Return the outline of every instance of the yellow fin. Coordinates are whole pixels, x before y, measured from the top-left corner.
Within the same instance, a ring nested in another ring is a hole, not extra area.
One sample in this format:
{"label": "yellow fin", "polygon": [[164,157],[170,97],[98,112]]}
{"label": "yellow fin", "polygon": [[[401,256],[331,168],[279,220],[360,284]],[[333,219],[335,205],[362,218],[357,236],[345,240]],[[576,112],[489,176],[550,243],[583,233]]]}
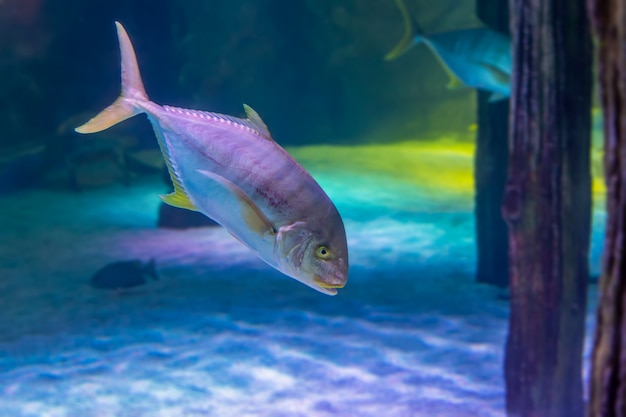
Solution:
{"label": "yellow fin", "polygon": [[449,70],[445,72],[447,72],[449,77],[449,81],[447,85],[446,86],[447,89],[451,90],[455,90],[466,87],[464,83],[455,75],[450,71]]}
{"label": "yellow fin", "polygon": [[256,111],[246,104],[242,104],[246,113],[248,120],[257,128],[259,132],[263,134],[266,139],[272,140],[269,130],[264,122],[261,118]]}
{"label": "yellow fin", "polygon": [[404,32],[403,36],[396,46],[383,58],[387,61],[392,60],[397,58],[409,50],[414,45],[418,43],[423,35],[417,24],[413,21],[403,0],[396,0],[396,3],[401,13],[404,27]]}
{"label": "yellow fin", "polygon": [[103,110],[93,118],[86,123],[76,128],[75,131],[83,134],[99,132],[136,115],[144,111],[140,104],[149,100],[144,88],[141,77],[135,54],[134,49],[126,31],[119,22],[115,22],[119,43],[121,59],[121,94],[114,103]]}
{"label": "yellow fin", "polygon": [[127,101],[125,97],[120,96],[114,103],[107,107],[86,123],[76,128],[75,131],[82,134],[95,133],[106,129],[139,113],[140,111],[136,109]]}
{"label": "yellow fin", "polygon": [[426,42],[426,44],[432,52],[437,60],[440,64],[445,72],[448,76],[449,80],[446,88],[450,90],[454,90],[466,87],[466,86],[458,77],[448,66],[444,60],[441,57],[435,46],[431,42]]}
{"label": "yellow fin", "polygon": [[197,211],[197,209],[193,203],[188,197],[181,189],[177,189],[172,193],[165,195],[159,195],[160,199],[167,204],[172,206],[193,211]]}
{"label": "yellow fin", "polygon": [[174,192],[166,195],[160,195],[161,200],[167,204],[175,207],[182,208],[194,211],[199,211],[197,209],[186,193],[184,187],[181,182],[178,174],[170,158],[169,152],[167,150],[166,141],[161,131],[155,129],[154,131],[158,141],[164,161],[174,188]]}

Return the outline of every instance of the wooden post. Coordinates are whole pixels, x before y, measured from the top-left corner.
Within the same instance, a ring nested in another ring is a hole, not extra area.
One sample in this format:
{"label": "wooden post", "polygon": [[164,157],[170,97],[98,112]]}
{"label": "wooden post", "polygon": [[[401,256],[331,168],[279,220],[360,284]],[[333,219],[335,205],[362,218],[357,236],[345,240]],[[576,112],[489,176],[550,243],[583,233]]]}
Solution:
{"label": "wooden post", "polygon": [[588,417],[626,417],[626,256],[624,242],[626,233],[626,0],[589,0],[589,11],[598,42],[600,94],[603,108],[605,143],[604,156],[607,191],[607,217],[602,276],[600,282],[600,298],[597,317],[590,383],[590,394],[588,410]]}
{"label": "wooden post", "polygon": [[[476,277],[478,282],[503,287],[508,286],[508,244],[507,227],[501,215],[501,206],[508,167],[508,127],[509,99],[496,102],[489,102],[490,92],[477,90],[477,120],[478,128],[474,161],[476,242],[477,246],[477,268]],[[476,7],[478,17],[490,28],[509,35],[509,11],[508,2],[497,0],[477,0]]]}
{"label": "wooden post", "polygon": [[509,228],[511,313],[505,359],[506,405],[509,416],[522,417],[580,417],[584,413],[581,376],[591,210],[590,145],[591,67],[591,44],[584,0],[511,0],[514,69],[512,81],[509,174],[503,205],[503,213]]}

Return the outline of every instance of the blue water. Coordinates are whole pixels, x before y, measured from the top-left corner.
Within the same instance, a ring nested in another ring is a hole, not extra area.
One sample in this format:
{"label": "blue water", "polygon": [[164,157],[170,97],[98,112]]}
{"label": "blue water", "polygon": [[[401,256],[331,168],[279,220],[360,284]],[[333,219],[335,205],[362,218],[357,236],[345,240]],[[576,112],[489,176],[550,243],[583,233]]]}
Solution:
{"label": "blue water", "polygon": [[[311,167],[344,216],[351,253],[351,279],[336,297],[327,297],[267,267],[221,228],[178,231],[155,229],[159,193],[164,192],[160,177],[145,179],[127,188],[116,185],[80,193],[33,190],[1,198],[0,238],[4,245],[0,257],[0,303],[5,319],[0,322],[0,416],[234,416],[394,416],[463,417],[502,416],[504,407],[502,365],[509,305],[496,289],[474,284],[474,229],[471,199],[446,202],[446,195],[433,197],[373,173],[361,172],[361,181]],[[161,280],[122,294],[99,291],[86,285],[92,273],[109,261],[156,258]],[[592,265],[597,269],[603,217],[602,211],[596,211]],[[592,300],[587,323],[591,326],[595,304]]]}

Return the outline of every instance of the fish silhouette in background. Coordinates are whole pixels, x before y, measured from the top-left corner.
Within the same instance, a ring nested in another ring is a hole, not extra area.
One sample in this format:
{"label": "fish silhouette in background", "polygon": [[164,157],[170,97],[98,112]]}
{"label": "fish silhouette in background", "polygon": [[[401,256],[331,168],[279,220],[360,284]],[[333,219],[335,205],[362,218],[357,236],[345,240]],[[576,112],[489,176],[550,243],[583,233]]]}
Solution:
{"label": "fish silhouette in background", "polygon": [[96,272],[89,282],[92,287],[99,289],[117,290],[130,288],[143,285],[147,282],[149,278],[153,280],[158,280],[158,276],[156,272],[156,265],[154,260],[145,263],[140,260],[130,260],[124,261],[114,262],[106,265]]}
{"label": "fish silhouette in background", "polygon": [[122,92],[116,101],[89,121],[75,130],[80,133],[92,133],[101,131],[137,114],[146,113],[156,135],[174,187],[174,192],[161,197],[163,201],[173,206],[199,211],[219,223],[264,261],[281,272],[325,294],[335,295],[338,288],[344,287],[348,277],[348,247],[343,222],[334,204],[313,178],[280,146],[273,140],[266,125],[251,107],[243,105],[248,117],[243,119],[221,114],[159,105],[149,100],[144,88],[133,47],[127,33],[120,23],[116,22],[121,55]]}
{"label": "fish silhouette in background", "polygon": [[403,0],[395,0],[402,14],[405,30],[404,36],[396,46],[385,56],[385,60],[393,60],[405,53],[414,46],[423,42],[427,45],[439,60],[450,79],[448,89],[454,89],[465,85],[470,87],[492,92],[489,101],[495,101],[507,98],[510,94],[511,60],[511,43],[510,38],[487,28],[477,28],[463,29],[431,34],[426,34],[410,14]]}

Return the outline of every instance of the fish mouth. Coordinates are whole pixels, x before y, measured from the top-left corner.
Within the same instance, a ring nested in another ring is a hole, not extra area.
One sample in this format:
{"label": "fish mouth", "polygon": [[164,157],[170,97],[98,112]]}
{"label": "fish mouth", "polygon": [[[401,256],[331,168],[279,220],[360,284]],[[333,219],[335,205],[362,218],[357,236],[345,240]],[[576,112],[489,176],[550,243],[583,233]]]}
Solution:
{"label": "fish mouth", "polygon": [[317,289],[321,292],[331,296],[335,296],[338,292],[337,289],[333,288],[326,288],[320,287]]}
{"label": "fish mouth", "polygon": [[315,275],[314,278],[314,282],[319,286],[326,289],[332,289],[343,288],[345,285],[345,283],[341,284],[331,284],[326,282],[322,280],[319,276]]}

